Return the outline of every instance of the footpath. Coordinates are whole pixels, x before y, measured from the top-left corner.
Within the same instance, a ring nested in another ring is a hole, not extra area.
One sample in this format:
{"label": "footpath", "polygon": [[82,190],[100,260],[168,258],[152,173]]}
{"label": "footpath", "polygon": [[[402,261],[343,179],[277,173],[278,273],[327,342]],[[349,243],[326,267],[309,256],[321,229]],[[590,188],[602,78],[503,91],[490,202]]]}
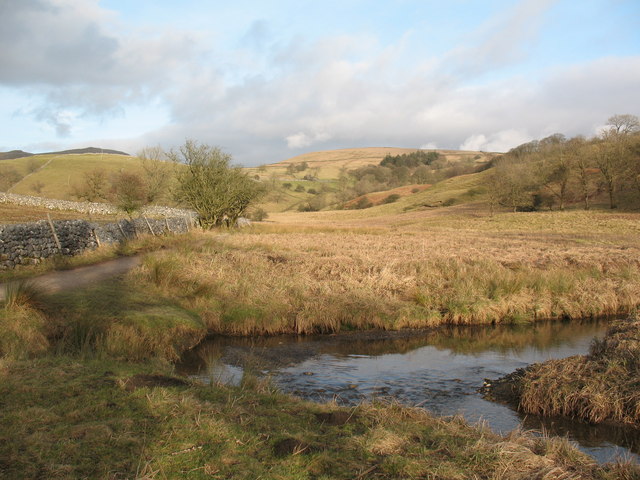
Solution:
{"label": "footpath", "polygon": [[[70,270],[51,272],[25,281],[30,282],[47,293],[51,293],[83,287],[111,277],[123,274],[140,264],[141,260],[140,256],[134,256],[130,257],[123,257],[97,264],[80,267]],[[0,283],[0,301],[4,301],[6,297],[6,283]]]}

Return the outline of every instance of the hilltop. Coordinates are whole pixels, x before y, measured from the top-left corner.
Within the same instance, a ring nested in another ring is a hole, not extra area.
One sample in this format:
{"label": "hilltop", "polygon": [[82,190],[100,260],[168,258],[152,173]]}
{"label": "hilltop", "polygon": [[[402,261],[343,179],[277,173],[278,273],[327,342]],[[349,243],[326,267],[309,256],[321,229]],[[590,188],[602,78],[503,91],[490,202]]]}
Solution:
{"label": "hilltop", "polygon": [[19,150],[14,150],[7,152],[0,152],[0,160],[4,160],[15,159],[34,156],[37,155],[55,155],[78,154],[87,154],[91,153],[110,154],[130,156],[128,153],[116,150],[106,149],[94,147],[86,147],[86,148],[66,150],[36,154]]}

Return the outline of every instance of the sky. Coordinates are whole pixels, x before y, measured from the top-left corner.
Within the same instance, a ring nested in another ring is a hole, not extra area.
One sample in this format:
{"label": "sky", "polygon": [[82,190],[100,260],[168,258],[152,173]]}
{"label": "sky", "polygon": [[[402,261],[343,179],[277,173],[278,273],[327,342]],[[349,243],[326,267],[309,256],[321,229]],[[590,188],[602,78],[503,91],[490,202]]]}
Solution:
{"label": "sky", "polygon": [[178,147],[187,139],[221,147],[245,166],[277,162],[305,152],[343,148],[376,146],[501,151],[556,133],[593,136],[614,113],[640,115],[640,0],[328,0],[218,1],[208,0],[0,0],[0,152],[16,149],[37,152],[92,146],[121,150],[134,154],[146,146]]}

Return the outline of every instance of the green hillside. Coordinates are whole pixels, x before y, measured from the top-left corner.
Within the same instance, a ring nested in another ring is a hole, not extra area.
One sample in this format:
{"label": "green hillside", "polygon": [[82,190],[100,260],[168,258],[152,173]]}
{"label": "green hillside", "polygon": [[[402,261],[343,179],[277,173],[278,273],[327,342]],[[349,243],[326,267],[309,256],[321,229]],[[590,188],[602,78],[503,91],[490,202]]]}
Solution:
{"label": "green hillside", "polygon": [[7,160],[3,160],[0,164],[0,169],[4,172],[11,170],[23,177],[17,183],[13,183],[7,190],[12,193],[67,200],[75,200],[72,194],[73,188],[83,182],[85,174],[97,170],[103,170],[108,174],[123,171],[138,173],[142,171],[141,162],[138,158],[124,155],[94,153],[90,154],[46,154]]}

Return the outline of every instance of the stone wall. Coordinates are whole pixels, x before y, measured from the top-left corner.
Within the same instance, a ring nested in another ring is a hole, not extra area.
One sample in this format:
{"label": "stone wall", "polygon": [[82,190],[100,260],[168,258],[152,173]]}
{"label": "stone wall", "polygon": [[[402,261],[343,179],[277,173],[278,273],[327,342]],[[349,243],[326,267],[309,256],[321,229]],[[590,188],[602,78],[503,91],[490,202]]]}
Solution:
{"label": "stone wall", "polygon": [[[57,210],[69,210],[92,214],[112,214],[123,213],[111,204],[105,203],[78,202],[45,198],[10,193],[0,192],[0,203],[7,203],[39,207]],[[195,215],[195,212],[176,208],[152,205],[142,208],[142,214],[148,216],[157,216],[174,217],[188,215]]]}
{"label": "stone wall", "polygon": [[16,265],[37,264],[43,259],[57,255],[76,255],[88,249],[94,249],[100,244],[114,243],[133,238],[141,234],[153,234],[158,235],[170,233],[185,233],[192,227],[189,215],[161,219],[139,218],[132,221],[126,220],[101,225],[83,220],[63,220],[50,222],[45,220],[31,223],[10,225],[0,225],[0,269],[14,268]]}

